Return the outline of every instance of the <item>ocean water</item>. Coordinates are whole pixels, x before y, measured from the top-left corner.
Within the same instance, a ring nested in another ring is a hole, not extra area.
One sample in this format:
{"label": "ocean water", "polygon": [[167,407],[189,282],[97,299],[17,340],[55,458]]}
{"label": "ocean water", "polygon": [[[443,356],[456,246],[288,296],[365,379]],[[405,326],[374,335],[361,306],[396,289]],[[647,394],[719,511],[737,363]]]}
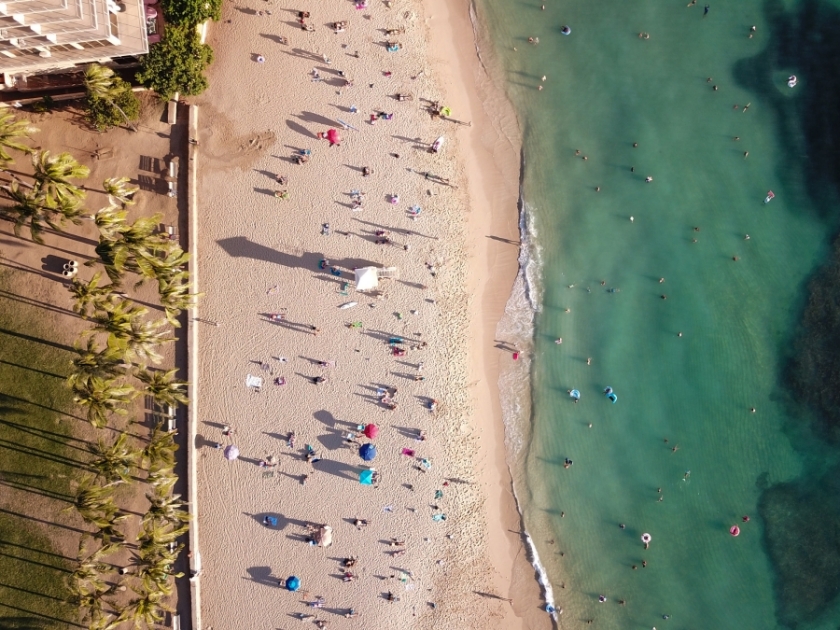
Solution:
{"label": "ocean water", "polygon": [[[510,435],[522,436],[516,485],[524,516],[565,628],[583,627],[589,619],[599,628],[837,629],[840,623],[840,366],[834,356],[840,348],[840,259],[832,244],[838,229],[840,163],[840,2],[824,0],[709,1],[686,7],[687,0],[547,0],[543,11],[540,0],[480,0],[476,14],[494,43],[490,54],[519,115],[524,137],[523,219],[534,325],[530,330],[530,405],[523,406]],[[602,393],[610,385],[618,396],[614,405]],[[577,405],[567,394],[572,388],[581,392]],[[640,538],[645,532],[653,538],[646,551]]]}

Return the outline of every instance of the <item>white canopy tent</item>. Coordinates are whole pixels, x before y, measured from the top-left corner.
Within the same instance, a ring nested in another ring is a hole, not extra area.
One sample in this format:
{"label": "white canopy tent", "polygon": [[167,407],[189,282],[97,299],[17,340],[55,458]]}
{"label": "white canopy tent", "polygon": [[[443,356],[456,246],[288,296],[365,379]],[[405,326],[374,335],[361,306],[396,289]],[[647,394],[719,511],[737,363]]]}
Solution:
{"label": "white canopy tent", "polygon": [[379,278],[376,267],[364,267],[355,270],[356,291],[368,291],[378,288]]}
{"label": "white canopy tent", "polygon": [[378,288],[380,278],[394,278],[398,277],[398,269],[394,267],[381,268],[377,267],[363,267],[355,270],[356,291],[370,291]]}

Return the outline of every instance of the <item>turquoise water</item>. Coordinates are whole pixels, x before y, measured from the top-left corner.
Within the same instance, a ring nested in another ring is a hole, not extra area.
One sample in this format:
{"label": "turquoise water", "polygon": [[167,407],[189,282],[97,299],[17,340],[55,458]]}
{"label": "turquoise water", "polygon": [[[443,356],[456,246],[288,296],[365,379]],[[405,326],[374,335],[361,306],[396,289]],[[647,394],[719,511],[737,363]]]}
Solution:
{"label": "turquoise water", "polygon": [[[832,382],[840,372],[832,362],[838,316],[824,313],[823,303],[838,302],[838,269],[820,276],[834,256],[831,245],[837,230],[840,124],[840,2],[738,0],[686,7],[686,0],[547,0],[544,12],[539,1],[483,0],[478,10],[493,39],[508,92],[519,114],[524,136],[524,199],[529,217],[532,258],[539,263],[539,309],[534,337],[531,429],[523,480],[518,486],[526,521],[551,581],[564,628],[582,627],[589,618],[600,628],[834,629],[840,626],[840,446]],[[613,386],[619,401],[611,405],[601,391]],[[654,539],[646,552],[639,538],[646,531]],[[577,405],[566,394],[573,387],[582,393]],[[799,77],[796,88],[786,86],[790,73]],[[573,29],[570,37],[559,34],[565,23]],[[742,532],[735,538],[728,531],[736,523]],[[777,197],[764,204],[768,189]]]}

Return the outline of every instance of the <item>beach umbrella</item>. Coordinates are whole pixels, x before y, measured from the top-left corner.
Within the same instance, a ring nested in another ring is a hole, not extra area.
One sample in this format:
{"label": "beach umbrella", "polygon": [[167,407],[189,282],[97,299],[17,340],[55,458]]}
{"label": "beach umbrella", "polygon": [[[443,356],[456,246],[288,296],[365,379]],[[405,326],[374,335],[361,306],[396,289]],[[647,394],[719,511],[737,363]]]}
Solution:
{"label": "beach umbrella", "polygon": [[341,137],[336,129],[330,129],[327,133],[327,138],[331,145],[338,145],[341,141]]}
{"label": "beach umbrella", "polygon": [[361,458],[365,461],[370,461],[374,459],[376,455],[376,447],[372,444],[368,443],[362,445],[359,450],[359,454]]}
{"label": "beach umbrella", "polygon": [[359,480],[362,485],[372,485],[373,481],[374,471],[372,470],[362,470],[359,475]]}
{"label": "beach umbrella", "polygon": [[230,461],[236,460],[238,457],[240,452],[237,446],[233,445],[229,445],[229,446],[225,448],[224,453],[225,458]]}
{"label": "beach umbrella", "polygon": [[365,436],[369,438],[369,439],[373,439],[377,437],[379,430],[378,426],[375,424],[369,424],[365,426],[365,427],[363,432]]}
{"label": "beach umbrella", "polygon": [[299,590],[301,583],[300,579],[296,576],[290,576],[285,583],[285,588],[291,592],[295,592]]}

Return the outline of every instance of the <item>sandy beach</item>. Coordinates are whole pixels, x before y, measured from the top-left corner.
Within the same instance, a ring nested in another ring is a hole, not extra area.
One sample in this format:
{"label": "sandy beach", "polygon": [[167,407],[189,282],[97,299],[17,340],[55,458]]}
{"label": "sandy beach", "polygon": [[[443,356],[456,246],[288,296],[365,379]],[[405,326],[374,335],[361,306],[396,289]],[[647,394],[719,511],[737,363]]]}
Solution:
{"label": "sandy beach", "polygon": [[[207,40],[216,50],[209,92],[198,100],[199,290],[205,293],[198,312],[199,371],[197,448],[201,627],[230,628],[246,617],[251,626],[290,627],[297,619],[347,628],[412,627],[537,628],[549,626],[521,541],[505,461],[497,387],[499,362],[512,359],[494,346],[495,329],[517,270],[518,133],[514,117],[477,61],[468,7],[398,1],[358,6],[348,2],[308,7],[261,0],[229,5]],[[398,269],[373,292],[355,292],[353,269],[370,266]],[[314,544],[312,531],[325,524],[333,529],[329,548]],[[379,478],[373,486],[359,484],[359,473],[373,467]],[[362,461],[358,447],[371,442],[378,451],[373,461]],[[292,593],[281,586],[290,575],[300,578],[301,589]],[[374,440],[361,435],[359,427],[374,423],[380,431]],[[435,103],[452,108],[446,118],[429,114]],[[239,459],[227,462],[222,449],[237,445]],[[318,136],[332,130],[341,134],[336,146]],[[302,30],[297,11],[312,11],[305,21],[314,31]],[[260,391],[245,384],[249,375],[263,380]],[[428,149],[440,136],[445,141],[437,154]]]}

